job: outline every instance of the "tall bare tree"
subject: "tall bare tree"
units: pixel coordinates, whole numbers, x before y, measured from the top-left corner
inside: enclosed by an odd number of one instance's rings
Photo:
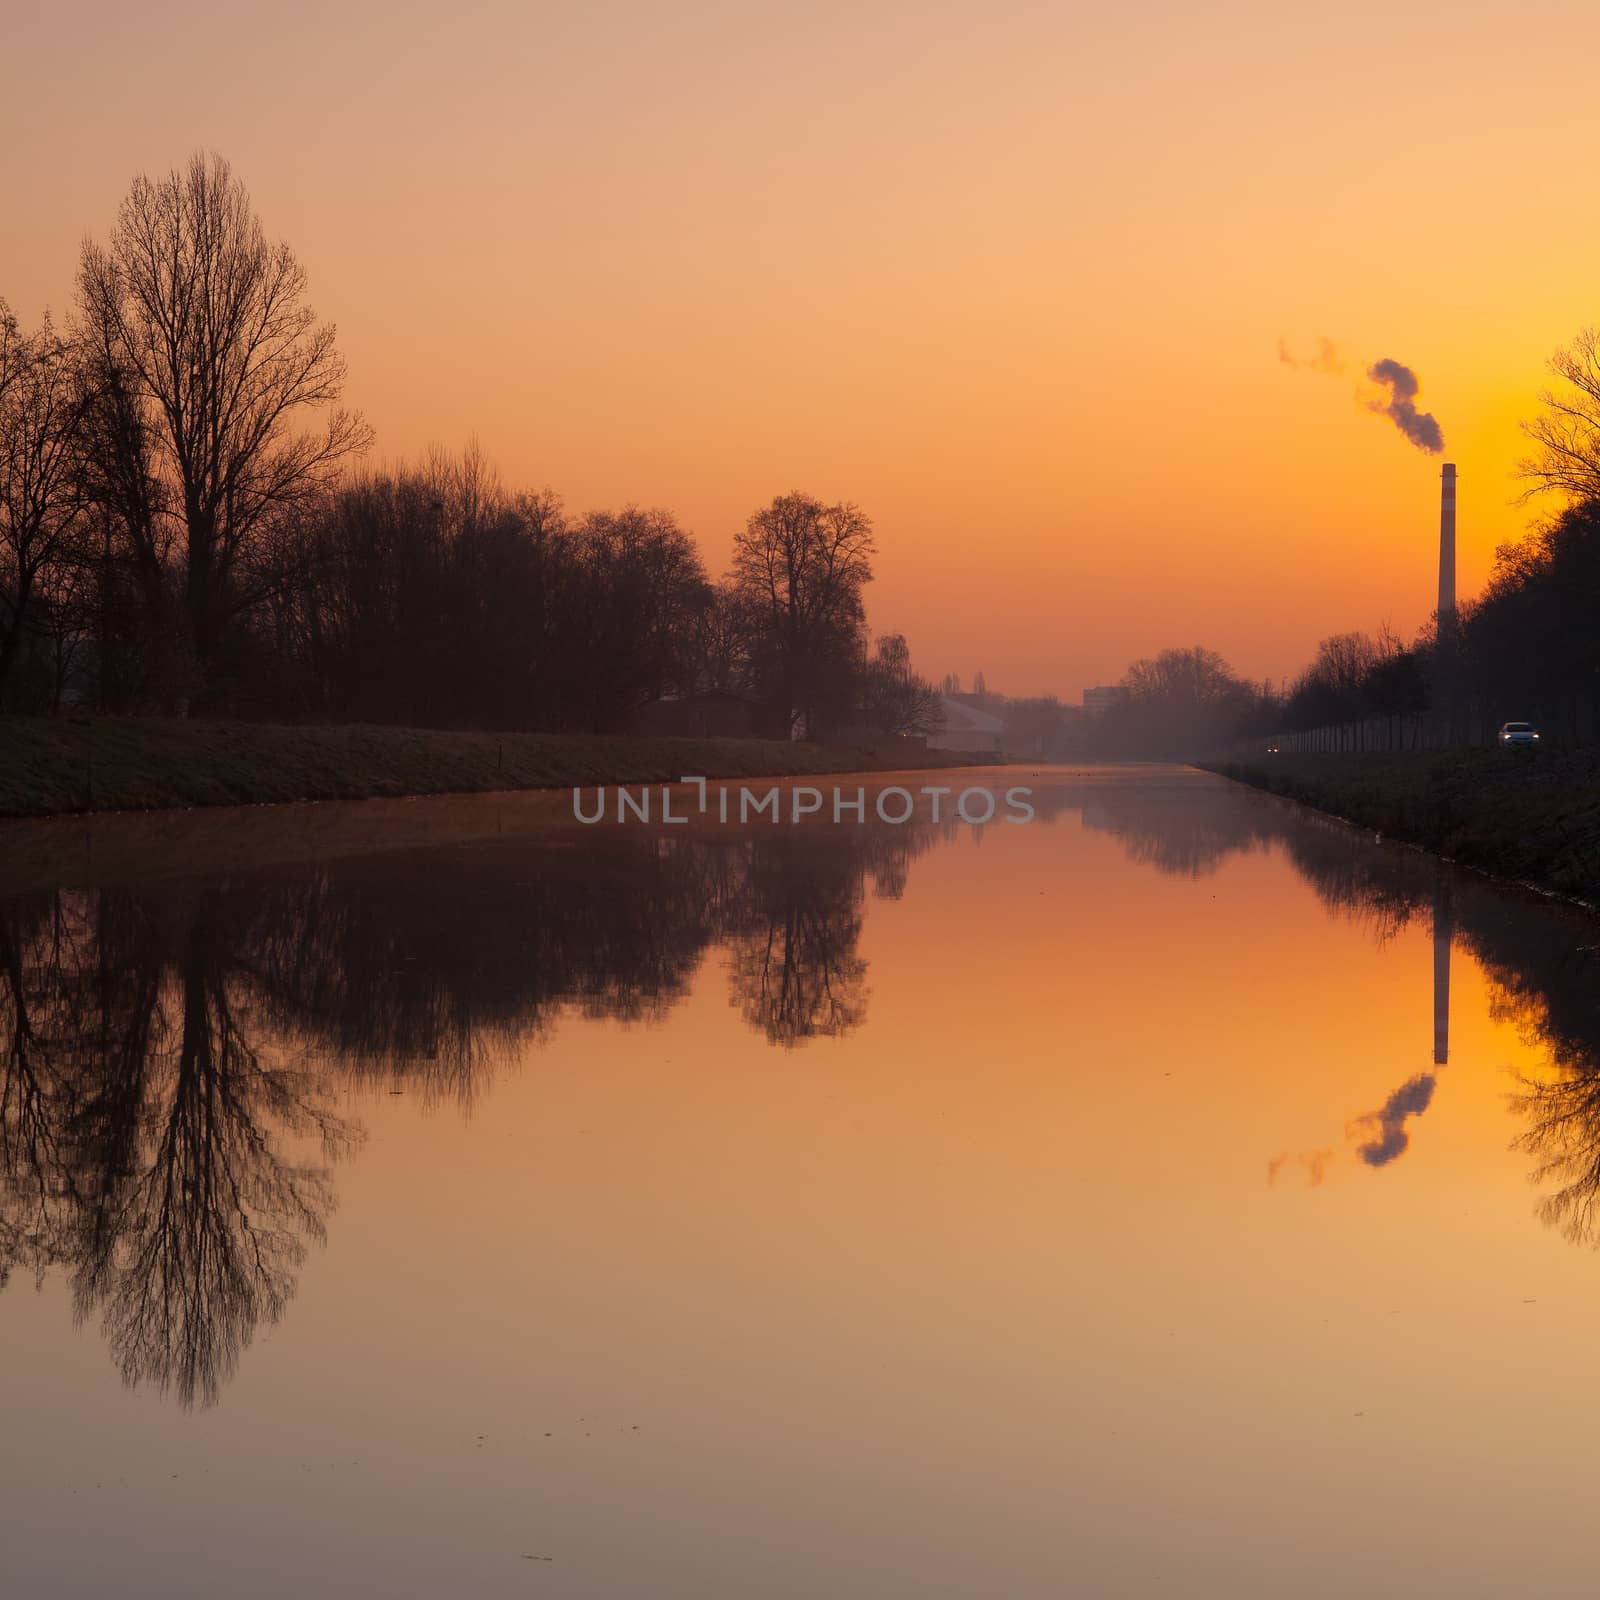
[[[92,361],[121,392],[110,414],[141,432],[166,495],[145,501],[152,520],[133,552],[146,567],[161,560],[163,522],[174,519],[181,623],[203,682],[229,622],[256,597],[252,560],[274,517],[299,506],[329,482],[343,461],[367,447],[371,435],[360,417],[338,408],[346,370],[331,324],[319,323],[305,299],[306,273],[286,243],[269,243],[244,187],[223,159],[199,154],[160,180],[139,176],[120,208],[108,245],[85,244],[79,278],[84,335]],[[320,412],[315,429],[301,426]]]
[[[789,730],[800,729],[806,737],[817,738],[821,721],[852,693],[854,675],[864,653],[865,616],[862,590],[872,576],[870,559],[875,549],[871,521],[853,504],[826,505],[811,496],[793,493],[779,497],[751,516],[736,540],[730,578],[759,633],[752,653],[767,694],[781,712]]]
[[[1518,472],[1527,484],[1523,498],[1553,492],[1572,504],[1600,498],[1600,331],[1593,327],[1582,328],[1569,346],[1558,350],[1549,360],[1549,370],[1562,381],[1562,386],[1541,392],[1542,414],[1521,425],[1536,447],[1534,453],[1518,463]]]
[[[76,469],[77,430],[83,395],[68,343],[57,334],[47,317],[37,333],[24,333],[4,303],[0,301],[0,706],[24,640],[51,598],[52,581],[62,578],[74,554],[74,539],[81,526],[81,495]]]

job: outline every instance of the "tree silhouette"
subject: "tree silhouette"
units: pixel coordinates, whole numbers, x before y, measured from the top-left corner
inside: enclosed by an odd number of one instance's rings
[[[113,414],[145,441],[149,466],[171,489],[148,507],[150,521],[124,523],[130,558],[150,587],[165,583],[163,522],[178,519],[184,634],[203,688],[231,619],[260,598],[262,573],[254,566],[276,518],[323,490],[343,462],[366,448],[371,436],[360,418],[337,408],[345,373],[332,324],[319,324],[305,300],[306,274],[287,245],[269,243],[243,186],[220,156],[195,155],[185,167],[157,180],[139,176],[122,204],[108,246],[85,244],[79,277],[81,311],[92,367],[117,387]],[[116,447],[103,475],[120,478],[128,440],[114,436],[100,441]],[[320,429],[301,432],[303,418],[322,412]]]

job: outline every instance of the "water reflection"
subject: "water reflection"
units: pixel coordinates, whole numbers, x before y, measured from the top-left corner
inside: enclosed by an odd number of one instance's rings
[[[67,1267],[79,1319],[98,1318],[124,1379],[173,1389],[185,1403],[214,1399],[257,1324],[281,1315],[308,1244],[321,1239],[333,1198],[329,1167],[360,1135],[330,1107],[330,1080],[260,1046],[272,1034],[237,945],[229,940],[229,895],[210,891],[181,895],[162,905],[62,893],[0,909],[0,965],[4,966],[8,1047],[0,1084],[0,1156],[5,1162],[5,1203],[0,1215],[0,1272]]]
[[[1523,1079],[1511,1102],[1525,1124],[1514,1143],[1536,1158],[1535,1180],[1544,1191],[1539,1215],[1574,1242],[1600,1246],[1600,932],[1591,915],[1462,874],[1417,851],[1377,847],[1346,825],[1252,794],[1221,788],[1201,791],[1186,805],[1168,788],[1143,792],[1113,791],[1084,807],[1084,824],[1114,833],[1133,858],[1169,874],[1198,877],[1214,872],[1230,857],[1278,845],[1330,913],[1353,923],[1380,945],[1421,919],[1430,926],[1433,952],[1433,1065],[1448,1065],[1451,951],[1459,946],[1479,962],[1490,980],[1492,1018],[1515,1026],[1521,1038],[1546,1056],[1549,1070],[1537,1080]],[[1439,1075],[1424,1070],[1407,1077],[1379,1108],[1352,1118],[1360,1159],[1372,1168],[1388,1165],[1409,1148],[1414,1124],[1434,1099]],[[1269,1178],[1292,1160],[1319,1182],[1333,1151],[1325,1149],[1272,1158]]]
[[[50,890],[0,903],[0,1025],[7,1039],[0,1080],[0,1284],[15,1270],[70,1272],[78,1317],[97,1318],[126,1381],[152,1383],[188,1404],[213,1402],[257,1326],[282,1315],[308,1245],[321,1240],[334,1199],[332,1167],[361,1142],[361,1126],[336,1109],[339,1084],[381,1079],[466,1103],[495,1064],[538,1040],[561,1011],[647,1022],[670,1009],[714,941],[727,944],[732,996],[746,1022],[778,1046],[846,1032],[866,1015],[865,964],[857,950],[866,893],[898,894],[909,860],[943,829],[922,822],[912,827],[681,839],[616,831],[594,837],[366,857],[294,872],[138,889]]]
[[[1371,1167],[1385,1166],[1403,1154],[1409,1146],[1410,1137],[1406,1127],[1407,1120],[1426,1111],[1433,1098],[1437,1078],[1431,1073],[1421,1073],[1409,1079],[1390,1095],[1381,1108],[1358,1119],[1358,1124],[1370,1134],[1357,1150],[1360,1159]]]
[[[868,1013],[868,966],[859,949],[867,898],[899,896],[916,857],[965,826],[919,816],[911,825],[689,831],[542,827],[485,832],[259,869],[85,878],[0,900],[0,1273],[68,1274],[78,1318],[98,1322],[126,1382],[152,1384],[188,1405],[214,1402],[257,1328],[283,1315],[308,1247],[322,1239],[335,1201],[334,1170],[363,1139],[345,1090],[365,1083],[468,1104],[500,1063],[528,1055],[563,1013],[650,1023],[673,1008],[712,949],[723,951],[730,1001],[758,1037],[785,1049],[853,1031]],[[1595,1241],[1600,1177],[1600,1028],[1594,951],[1575,916],[1456,875],[1418,854],[1375,848],[1343,826],[1222,784],[1098,779],[1039,788],[1038,825],[1080,822],[1114,838],[1132,861],[1197,880],[1238,854],[1281,851],[1329,910],[1381,943],[1426,918],[1434,941],[1433,1067],[1448,1063],[1450,948],[1459,943],[1491,974],[1496,1012],[1548,1051],[1552,1071],[1517,1099],[1545,1193],[1541,1214],[1575,1241]],[[1411,1073],[1380,1108],[1358,1119],[1360,1159],[1377,1168],[1404,1154],[1436,1091],[1436,1072]],[[1320,1181],[1333,1149],[1276,1158]]]

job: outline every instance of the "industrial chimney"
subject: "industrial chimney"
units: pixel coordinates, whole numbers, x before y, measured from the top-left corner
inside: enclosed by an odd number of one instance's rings
[[[1436,1065],[1449,1064],[1449,1045],[1451,955],[1454,931],[1453,907],[1447,890],[1436,886],[1434,891],[1432,913],[1433,943],[1434,1061]]]
[[[1456,609],[1456,486],[1457,470],[1454,463],[1445,463],[1442,468],[1438,604],[1437,609],[1441,627],[1454,620]]]

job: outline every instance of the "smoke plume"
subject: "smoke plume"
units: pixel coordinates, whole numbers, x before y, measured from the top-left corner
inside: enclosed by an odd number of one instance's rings
[[[1287,339],[1279,337],[1279,358],[1282,363],[1296,370],[1306,370],[1334,376],[1342,375],[1345,370],[1345,364],[1334,341],[1326,336],[1318,338],[1318,349],[1315,355],[1304,357],[1296,356],[1290,348]]]
[[[1318,1187],[1323,1182],[1329,1165],[1335,1158],[1335,1152],[1331,1148],[1296,1154],[1284,1152],[1272,1158],[1268,1164],[1268,1185],[1273,1185],[1288,1165],[1294,1163],[1304,1168],[1309,1187]]]
[[[1406,437],[1421,450],[1433,454],[1442,453],[1444,446],[1442,431],[1434,416],[1417,410],[1414,403],[1420,386],[1415,373],[1403,364],[1391,359],[1382,359],[1368,370],[1367,378],[1388,390],[1388,398],[1368,401],[1369,408],[1376,413],[1389,417]]]
[[[1380,1110],[1360,1119],[1360,1124],[1374,1129],[1376,1136],[1358,1148],[1358,1154],[1369,1166],[1380,1167],[1396,1159],[1408,1148],[1409,1138],[1404,1125],[1409,1116],[1422,1114],[1430,1104],[1436,1081],[1432,1074],[1419,1074],[1410,1079],[1392,1094]]]

